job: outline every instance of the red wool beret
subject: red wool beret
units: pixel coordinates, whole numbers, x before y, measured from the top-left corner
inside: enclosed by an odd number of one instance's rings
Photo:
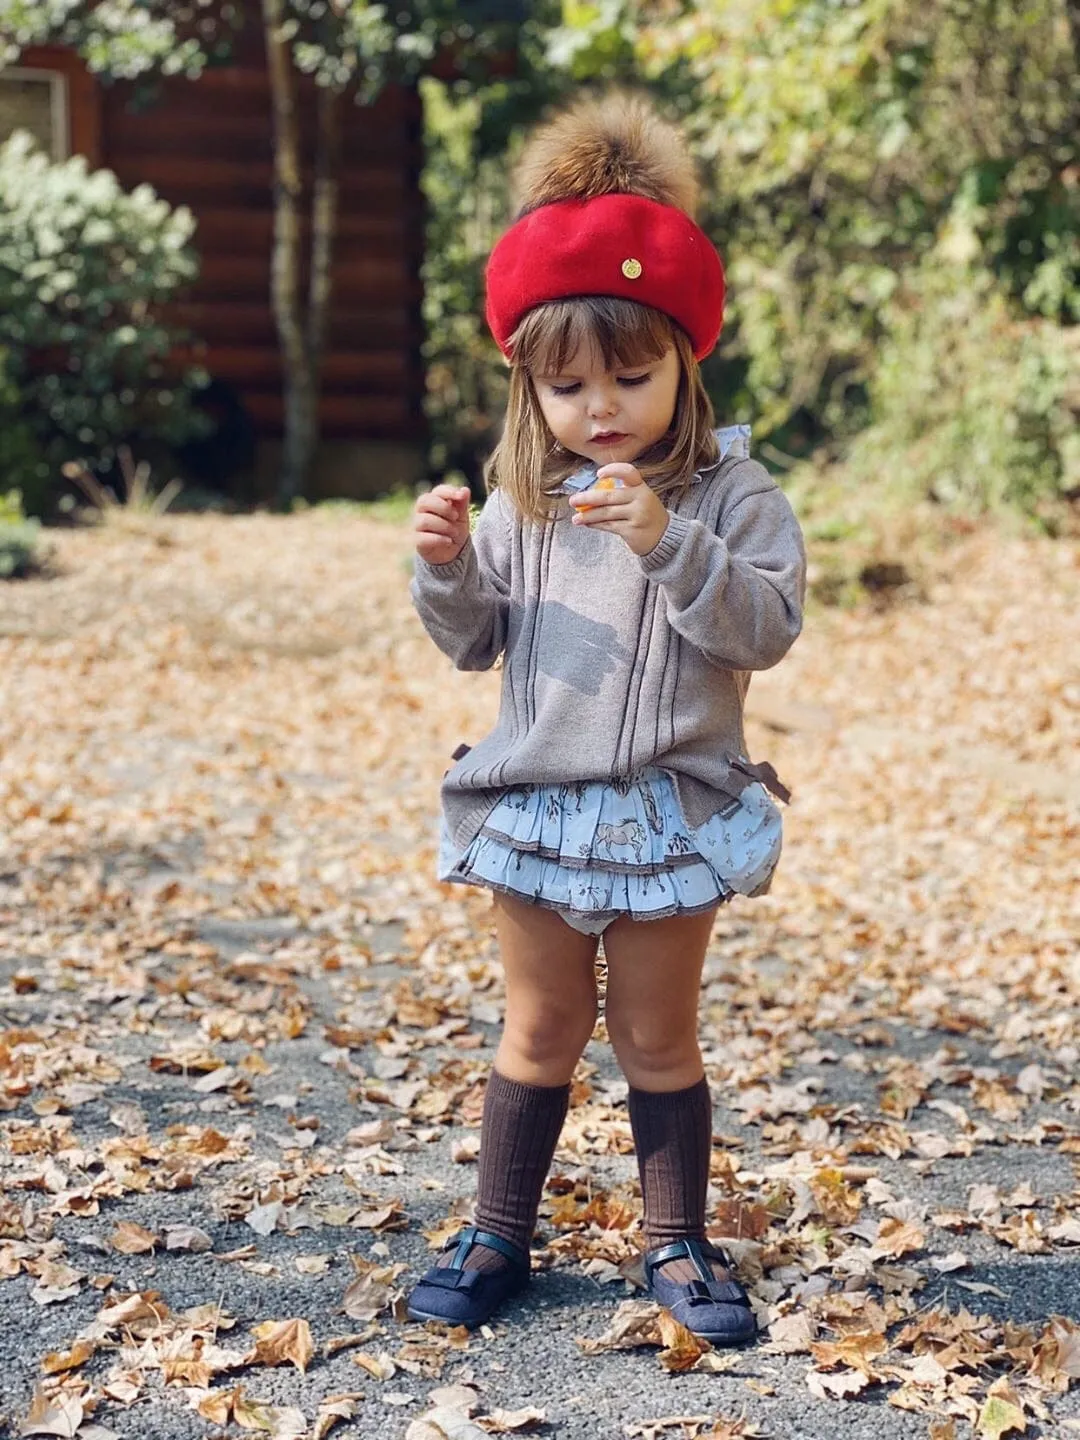
[[[522,217],[498,240],[486,269],[486,313],[491,332],[505,355],[509,338],[526,312],[541,303],[576,296],[614,296],[634,300],[668,314],[688,333],[699,361],[712,351],[722,329],[725,280],[721,257],[704,232],[681,209],[634,194],[608,193],[584,200],[570,199],[544,204]]]

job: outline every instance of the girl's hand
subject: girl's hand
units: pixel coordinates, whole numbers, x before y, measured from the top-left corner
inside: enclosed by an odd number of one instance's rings
[[[432,565],[448,564],[457,558],[470,537],[470,492],[468,487],[441,484],[419,496],[414,507],[413,532],[416,551],[423,560]]]
[[[597,482],[609,478],[622,480],[623,489],[592,488],[572,496],[569,503],[577,510],[571,523],[609,531],[619,535],[634,553],[641,556],[655,548],[667,529],[669,512],[633,465],[621,461],[602,466],[597,473]]]

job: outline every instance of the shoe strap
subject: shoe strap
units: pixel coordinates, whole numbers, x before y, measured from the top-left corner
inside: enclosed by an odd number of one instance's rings
[[[516,1246],[494,1233],[479,1229],[475,1226],[464,1227],[449,1243],[455,1246],[454,1251],[443,1268],[459,1270],[463,1269],[466,1257],[475,1244],[481,1244],[500,1253],[519,1266],[530,1266],[529,1256]]]
[[[715,1260],[730,1270],[734,1269],[732,1262],[724,1251],[708,1242],[702,1242],[688,1237],[647,1252],[644,1258],[647,1269],[651,1272],[670,1260],[687,1259],[692,1261],[701,1279],[707,1283],[715,1283],[717,1278],[709,1267],[707,1260]]]
[[[458,1268],[437,1267],[428,1270],[422,1277],[421,1284],[454,1291],[468,1291],[478,1288],[483,1282],[485,1277],[482,1271],[469,1271]]]

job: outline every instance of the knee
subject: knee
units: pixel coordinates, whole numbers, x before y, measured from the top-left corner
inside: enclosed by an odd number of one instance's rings
[[[527,1007],[508,1007],[505,1021],[503,1040],[521,1060],[538,1067],[561,1061],[568,1062],[572,1069],[593,1032],[597,1015],[596,996],[580,998],[573,1006],[552,1003],[532,1004]]]
[[[625,1015],[615,1012],[605,1016],[608,1034],[620,1067],[630,1083],[646,1088],[663,1089],[672,1077],[680,1077],[687,1071],[699,1071],[701,1061],[695,1026],[669,1028],[656,1025],[648,1016]]]

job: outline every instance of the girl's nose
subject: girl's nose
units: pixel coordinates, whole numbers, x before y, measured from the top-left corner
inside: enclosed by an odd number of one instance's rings
[[[615,414],[618,409],[618,397],[615,389],[604,386],[593,388],[590,392],[588,402],[588,414],[594,418],[600,418]]]

